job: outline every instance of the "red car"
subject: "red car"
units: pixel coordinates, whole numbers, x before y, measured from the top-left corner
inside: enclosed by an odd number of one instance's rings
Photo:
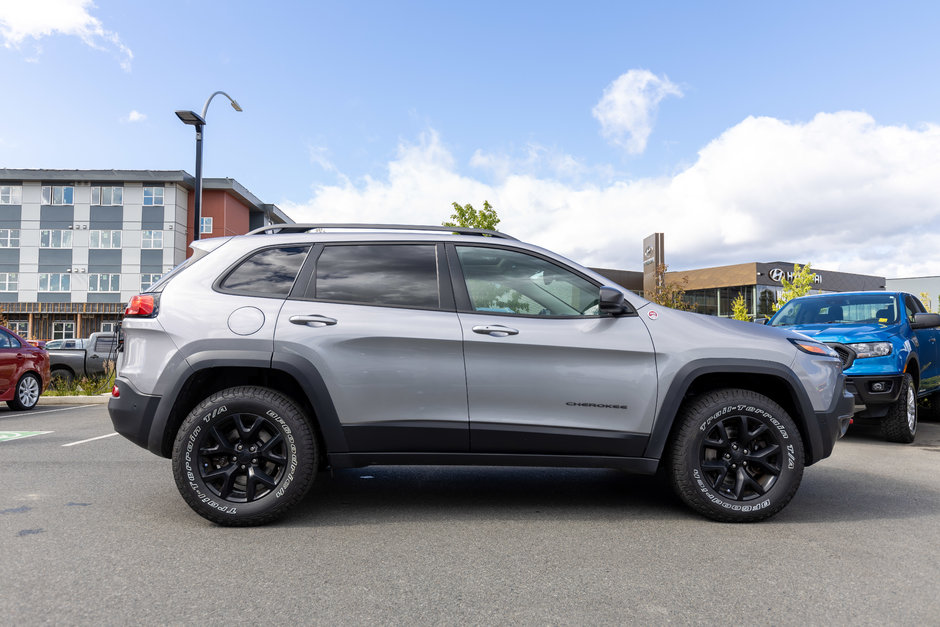
[[[16,410],[30,410],[36,405],[43,390],[48,385],[50,378],[50,363],[47,351],[32,345],[26,340],[4,327],[0,327],[0,401],[6,401],[10,408]]]

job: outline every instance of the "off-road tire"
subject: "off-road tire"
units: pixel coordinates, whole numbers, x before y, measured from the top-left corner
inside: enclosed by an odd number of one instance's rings
[[[880,422],[882,436],[888,441],[902,443],[911,443],[915,440],[918,416],[918,407],[913,379],[909,373],[904,373],[902,380],[897,401],[891,405],[887,414]]]
[[[781,406],[765,396],[749,390],[724,389],[711,392],[690,401],[680,410],[675,431],[667,449],[666,464],[667,474],[677,496],[690,507],[706,517],[723,522],[752,522],[769,518],[785,507],[793,497],[801,481],[804,467],[804,452],[801,435],[795,423]]]
[[[42,391],[42,385],[39,377],[34,374],[28,372],[23,375],[17,383],[16,386],[13,399],[7,402],[8,407],[17,411],[21,411],[33,409],[37,404]]]
[[[319,465],[319,447],[315,431],[299,406],[279,392],[262,387],[247,386],[227,389],[213,394],[197,405],[182,423],[174,443],[172,454],[173,474],[181,495],[194,511],[212,522],[226,526],[251,526],[265,524],[278,518],[304,497],[312,485]]]

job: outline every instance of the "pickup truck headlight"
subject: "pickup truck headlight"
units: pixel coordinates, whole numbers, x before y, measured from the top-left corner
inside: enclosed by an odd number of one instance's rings
[[[888,342],[868,342],[864,343],[850,343],[845,345],[855,351],[856,355],[856,359],[878,357],[890,355],[892,351],[892,345]]]

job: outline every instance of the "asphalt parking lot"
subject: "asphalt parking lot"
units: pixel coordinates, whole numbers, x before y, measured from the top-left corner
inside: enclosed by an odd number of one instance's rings
[[[193,514],[176,492],[169,463],[113,434],[105,406],[40,406],[31,412],[0,411],[0,452],[5,487],[0,492],[0,552],[5,580],[0,612],[7,624],[379,624],[617,624],[621,623],[876,624],[937,624],[940,606],[940,423],[923,423],[914,445],[886,444],[873,432],[854,427],[830,458],[808,469],[794,501],[777,517],[761,524],[733,525],[710,522],[688,511],[654,479],[597,469],[405,468],[377,467],[322,474],[307,500],[280,523],[256,529],[223,529]]]

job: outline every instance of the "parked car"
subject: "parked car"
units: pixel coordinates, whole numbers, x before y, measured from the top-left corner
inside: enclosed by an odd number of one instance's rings
[[[81,349],[85,347],[87,339],[77,338],[69,338],[67,339],[61,339],[51,340],[45,343],[45,347],[47,350],[68,349]]]
[[[36,347],[14,332],[4,327],[0,327],[0,401],[5,401],[10,408],[16,410],[29,410],[36,406],[42,392],[49,384],[50,374],[48,353],[44,349]]]
[[[50,359],[51,376],[54,381],[61,381],[69,385],[75,378],[103,376],[108,373],[109,362],[112,368],[117,356],[117,334],[110,332],[93,333],[89,338],[66,340],[59,346],[48,348],[51,342],[46,344]]]
[[[877,421],[885,438],[890,441],[908,443],[915,440],[918,417],[918,397],[925,398],[940,391],[940,314],[928,313],[920,300],[908,293],[876,291],[811,295],[790,300],[769,320],[771,326],[787,328],[829,345],[838,352],[843,361],[849,389],[857,400],[856,418]]]
[[[192,258],[129,302],[124,316],[117,377],[108,408],[116,431],[158,455],[172,458],[173,475],[182,497],[200,515],[221,525],[254,525],[275,519],[305,496],[319,469],[386,464],[438,464],[612,467],[649,475],[663,469],[680,498],[695,511],[721,521],[756,521],[774,515],[792,499],[806,467],[828,456],[847,426],[852,407],[838,355],[828,346],[789,331],[672,310],[654,304],[561,256],[497,232],[451,227],[362,225],[276,225],[241,236],[196,241]]]

